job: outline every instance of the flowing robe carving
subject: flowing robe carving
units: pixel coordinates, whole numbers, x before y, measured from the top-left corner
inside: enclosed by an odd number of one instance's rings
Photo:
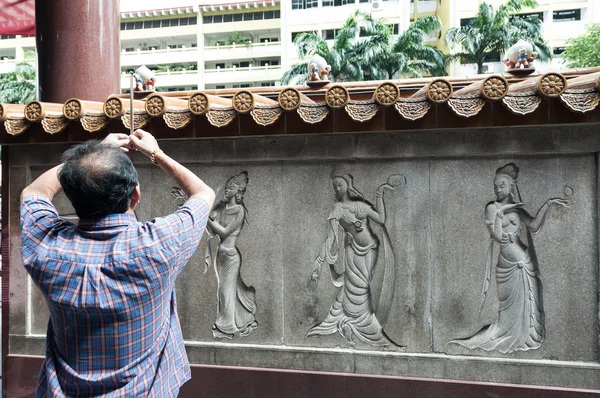
[[[506,241],[499,243],[500,251],[495,273],[499,306],[497,320],[493,323],[485,327],[472,337],[464,340],[454,340],[453,343],[459,344],[470,349],[479,348],[490,351],[495,350],[504,354],[516,351],[523,351],[539,348],[544,340],[545,332],[545,327],[542,296],[542,285],[539,275],[539,271],[531,234],[527,231],[529,246],[525,245],[520,238],[522,230],[526,228],[526,220],[533,218],[523,209],[515,209],[505,213],[502,223],[502,234]],[[488,289],[491,278],[494,241],[490,243],[486,273],[487,286],[483,290]],[[497,203],[492,204],[497,207]]]
[[[331,273],[333,282],[336,287],[340,287],[337,296],[324,320],[309,331],[307,336],[316,335],[326,335],[338,332],[350,342],[353,335],[369,345],[382,346],[395,345],[384,332],[383,327],[390,307],[393,294],[394,270],[394,258],[385,226],[382,226],[383,234],[384,261],[385,265],[384,286],[381,293],[378,309],[379,317],[374,313],[371,291],[371,283],[374,269],[378,258],[380,242],[372,232],[372,242],[365,246],[359,245],[350,233],[344,232],[344,250],[343,271],[338,274],[333,265],[339,260],[337,252],[340,226],[346,231],[350,228],[369,228],[367,215],[371,208],[368,204],[361,201],[354,201],[349,204],[336,203],[328,218],[331,230],[326,241],[326,261],[331,267]]]
[[[231,338],[236,332],[245,337],[258,326],[255,318],[256,307],[255,298],[255,288],[246,286],[241,277],[240,272],[242,261],[241,254],[235,244],[235,240],[241,231],[246,210],[240,205],[224,205],[217,208],[211,216],[217,224],[225,227],[237,220],[239,226],[229,233],[225,231],[216,231],[220,239],[215,260],[213,264],[218,281],[217,302],[217,318],[213,327],[213,335],[217,338]],[[224,243],[226,239],[234,243],[230,247]],[[208,260],[210,263],[210,248],[207,252],[209,256]]]

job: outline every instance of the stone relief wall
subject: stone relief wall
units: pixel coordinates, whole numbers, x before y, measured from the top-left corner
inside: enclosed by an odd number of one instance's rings
[[[414,150],[396,145],[394,134],[315,137],[290,137],[162,143],[163,149],[187,165],[213,187],[221,187],[204,239],[177,281],[178,311],[192,363],[335,371],[600,388],[598,340],[598,169],[595,150],[600,149],[600,140],[592,129],[570,130],[549,131],[559,143],[562,133],[586,144],[576,151],[566,145],[549,153],[528,154],[528,148],[547,145],[533,134],[521,152],[494,147],[486,154],[484,132],[470,140],[448,138],[447,152],[463,148],[461,156],[414,156]],[[11,242],[11,353],[42,355],[48,312],[44,302],[19,265],[18,238],[14,233]],[[185,199],[159,169],[140,158],[138,165],[143,199],[137,215],[141,221],[174,211]],[[13,194],[57,160],[62,147],[57,146],[34,160],[20,149],[13,151],[20,158],[11,169],[11,189]],[[16,199],[11,198],[11,231],[18,231]],[[73,213],[64,197],[56,198],[56,205],[62,215]],[[511,134],[507,129],[504,145],[513,149]]]

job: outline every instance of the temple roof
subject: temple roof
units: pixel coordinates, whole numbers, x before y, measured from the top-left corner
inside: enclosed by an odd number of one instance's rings
[[[325,133],[476,127],[543,124],[600,122],[600,68],[588,68],[541,74],[536,72],[524,77],[503,74],[457,77],[338,83],[322,82],[321,87],[298,86],[266,87],[165,93],[137,91],[132,105],[128,95],[112,95],[102,103],[73,98],[62,104],[33,101],[26,105],[0,104],[0,144],[47,142],[73,142],[100,137],[112,132],[130,130],[130,107],[134,115],[134,128],[146,128],[160,138],[202,138],[253,135]]]

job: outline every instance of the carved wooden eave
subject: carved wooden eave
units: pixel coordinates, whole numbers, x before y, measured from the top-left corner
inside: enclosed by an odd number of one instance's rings
[[[561,101],[566,107],[574,112],[581,113],[585,113],[594,110],[600,102],[600,71],[583,76],[578,77],[567,81],[567,88],[560,96]]]
[[[26,105],[0,104],[0,143],[18,142],[7,137],[24,135],[36,123],[48,134],[60,134],[71,123],[70,132],[79,130],[102,135],[114,130],[124,131],[129,128],[131,108],[134,114],[134,127],[152,129],[154,119],[162,119],[167,128],[173,131],[174,138],[182,131],[204,122],[213,127],[227,129],[226,135],[236,135],[249,129],[257,134],[273,134],[266,129],[275,129],[280,134],[290,128],[296,133],[311,132],[344,131],[348,123],[358,123],[353,131],[370,121],[386,119],[385,130],[407,129],[418,120],[436,119],[429,124],[444,128],[447,118],[438,119],[433,109],[446,108],[461,118],[473,118],[495,102],[501,103],[515,118],[510,122],[519,126],[521,116],[532,114],[546,101],[560,104],[574,114],[594,114],[581,120],[594,121],[600,108],[600,67],[540,74],[535,72],[525,78],[504,74],[438,78],[404,79],[393,81],[330,83],[318,88],[311,88],[307,86],[259,87],[236,90],[230,89],[167,93],[134,93],[135,98],[132,103],[127,95],[112,95],[102,103],[73,98],[62,104],[33,101]],[[259,129],[246,125],[250,119]],[[200,138],[205,130],[192,133]],[[391,114],[397,114],[401,118],[389,119]],[[339,115],[325,123],[332,114]],[[284,117],[288,122],[278,123]],[[337,123],[346,123],[342,126],[333,126]],[[380,122],[371,125],[384,125]]]
[[[507,94],[509,90],[509,84],[506,78],[500,75],[492,75],[480,81],[478,81],[454,92],[447,101],[448,106],[458,115],[467,118],[477,115],[483,108],[487,101],[497,101],[503,99]]]
[[[559,97],[565,90],[567,86],[567,79],[563,74],[556,72],[550,72],[540,76],[532,77],[518,83],[510,85],[508,94],[502,99],[503,103],[513,114],[524,115],[534,112],[542,102],[542,99],[547,99]]]

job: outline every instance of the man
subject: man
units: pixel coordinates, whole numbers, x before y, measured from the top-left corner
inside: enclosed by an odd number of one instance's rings
[[[91,141],[76,146],[63,153],[63,163],[44,173],[23,191],[21,198],[22,260],[28,272],[43,294],[50,309],[45,359],[39,377],[36,397],[88,396],[157,397],[177,396],[180,386],[190,378],[190,371],[177,314],[174,287],[175,279],[195,250],[204,231],[209,211],[215,199],[214,191],[189,170],[162,152],[153,136],[138,129],[133,135],[111,134],[103,142]],[[152,162],[162,168],[190,199],[173,214],[144,223],[135,221],[134,211],[141,197],[136,170],[125,153],[129,149],[136,150],[151,158]],[[60,219],[50,200],[62,190],[66,193],[80,219],[77,225]]]

